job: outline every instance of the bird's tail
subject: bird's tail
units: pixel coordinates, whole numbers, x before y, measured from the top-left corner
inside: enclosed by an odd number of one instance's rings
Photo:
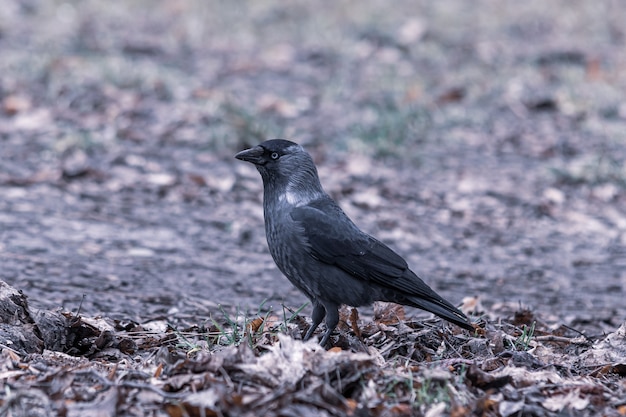
[[[470,331],[474,331],[475,327],[471,323],[467,317],[459,310],[445,300],[440,298],[436,299],[425,299],[417,297],[408,297],[409,305],[428,311],[458,326]]]

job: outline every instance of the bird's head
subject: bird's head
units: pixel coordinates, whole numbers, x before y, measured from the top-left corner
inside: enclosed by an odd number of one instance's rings
[[[270,190],[275,190],[279,198],[295,199],[296,194],[313,196],[315,194],[323,192],[319,180],[316,168],[310,155],[299,144],[283,139],[272,139],[236,154],[234,158],[254,164],[262,177],[266,193]]]

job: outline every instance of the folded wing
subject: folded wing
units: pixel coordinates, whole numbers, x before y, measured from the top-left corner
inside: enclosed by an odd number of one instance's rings
[[[359,230],[332,200],[318,200],[307,205],[294,208],[291,214],[292,219],[299,224],[299,232],[303,233],[302,240],[307,244],[310,255],[321,262],[336,266],[354,277],[375,283],[384,288],[398,292],[398,300],[431,312],[467,329],[474,329],[461,312],[436,293],[408,268],[406,261],[383,243]]]

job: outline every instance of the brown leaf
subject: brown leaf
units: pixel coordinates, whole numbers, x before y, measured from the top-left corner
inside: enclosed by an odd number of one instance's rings
[[[5,98],[2,102],[2,110],[8,115],[13,115],[20,112],[26,111],[30,109],[32,105],[30,100],[24,96],[14,95],[10,95]]]
[[[6,349],[7,354],[10,358],[11,360],[15,362],[19,362],[21,358],[20,357],[16,352],[10,349]],[[28,367],[28,365],[22,364],[21,363],[17,366],[21,367],[23,366]]]
[[[207,184],[206,180],[205,179],[202,175],[191,173],[187,175],[189,180],[195,184],[199,186],[206,186]]]
[[[182,417],[187,415],[187,413],[184,408],[180,405],[176,404],[169,404],[165,405],[165,410],[170,417]]]
[[[473,415],[470,409],[466,407],[458,405],[455,405],[450,411],[450,417],[464,417],[469,415]]]
[[[358,326],[358,321],[359,317],[357,308],[353,308],[351,309],[350,320],[352,329],[357,338],[362,339],[362,335],[359,327]]]
[[[587,79],[591,81],[595,81],[599,80],[603,78],[603,73],[601,65],[601,61],[597,58],[592,58],[587,60],[586,68],[586,75]]]
[[[359,403],[355,400],[351,398],[349,398],[345,400],[345,404],[348,410],[348,414],[353,414],[358,407]]]
[[[210,417],[214,417],[218,416],[217,412],[212,409],[208,408],[202,406],[192,405],[185,401],[182,405],[178,405],[170,404],[166,406],[166,410],[170,417],[198,417],[203,416]]]
[[[251,333],[255,333],[260,329],[264,322],[264,318],[260,317],[258,317],[250,322],[249,321],[248,328]]]
[[[377,323],[382,324],[389,325],[396,324],[400,322],[405,320],[405,313],[404,308],[401,304],[377,302],[374,305],[374,319]]]
[[[494,415],[494,411],[498,410],[498,401],[490,397],[482,397],[484,398],[479,398],[476,404],[476,409],[473,414],[482,415]]]
[[[399,403],[401,404],[397,404],[390,409],[391,413],[394,415],[412,415],[412,406],[409,404],[403,403]]]
[[[163,369],[163,365],[164,364],[160,363],[155,371],[153,375],[155,378],[159,378],[161,376]]]
[[[477,387],[483,390],[494,389],[500,388],[505,385],[512,381],[512,377],[508,375],[497,377],[485,372],[481,370],[475,365],[471,365],[466,374],[468,380],[471,382],[473,386]]]
[[[461,100],[465,97],[466,93],[465,89],[461,87],[451,87],[439,95],[435,100],[437,104],[442,105],[454,102],[457,102]]]
[[[516,326],[520,327],[523,325],[529,326],[536,320],[533,312],[529,308],[524,308],[524,309],[516,311],[514,315],[513,324]]]
[[[342,305],[339,309],[339,323],[337,327],[339,329],[346,330],[350,329],[349,323],[352,314],[350,308],[344,305]]]

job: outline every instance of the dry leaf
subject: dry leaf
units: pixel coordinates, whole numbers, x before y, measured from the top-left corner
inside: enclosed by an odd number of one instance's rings
[[[374,305],[374,319],[377,323],[381,324],[390,325],[396,324],[400,322],[405,320],[405,314],[404,307],[401,305],[393,303],[377,302]]]
[[[260,329],[264,322],[264,320],[262,317],[258,317],[248,323],[248,329],[249,329],[251,333],[255,333]]]
[[[155,371],[153,374],[153,375],[155,378],[159,378],[161,376],[163,369],[163,363],[160,363],[155,370]]]
[[[360,329],[358,325],[358,321],[359,317],[357,308],[352,308],[351,311],[350,320],[352,329],[354,333],[358,339],[362,339],[362,335]]]
[[[543,401],[542,404],[545,408],[551,411],[559,412],[565,409],[574,410],[584,410],[589,404],[589,399],[581,397],[580,391],[578,389],[574,389],[563,395],[556,395],[550,396]]]
[[[21,112],[29,110],[32,106],[31,101],[27,97],[18,95],[11,95],[4,98],[2,102],[2,108],[5,113],[10,116],[15,114]]]

